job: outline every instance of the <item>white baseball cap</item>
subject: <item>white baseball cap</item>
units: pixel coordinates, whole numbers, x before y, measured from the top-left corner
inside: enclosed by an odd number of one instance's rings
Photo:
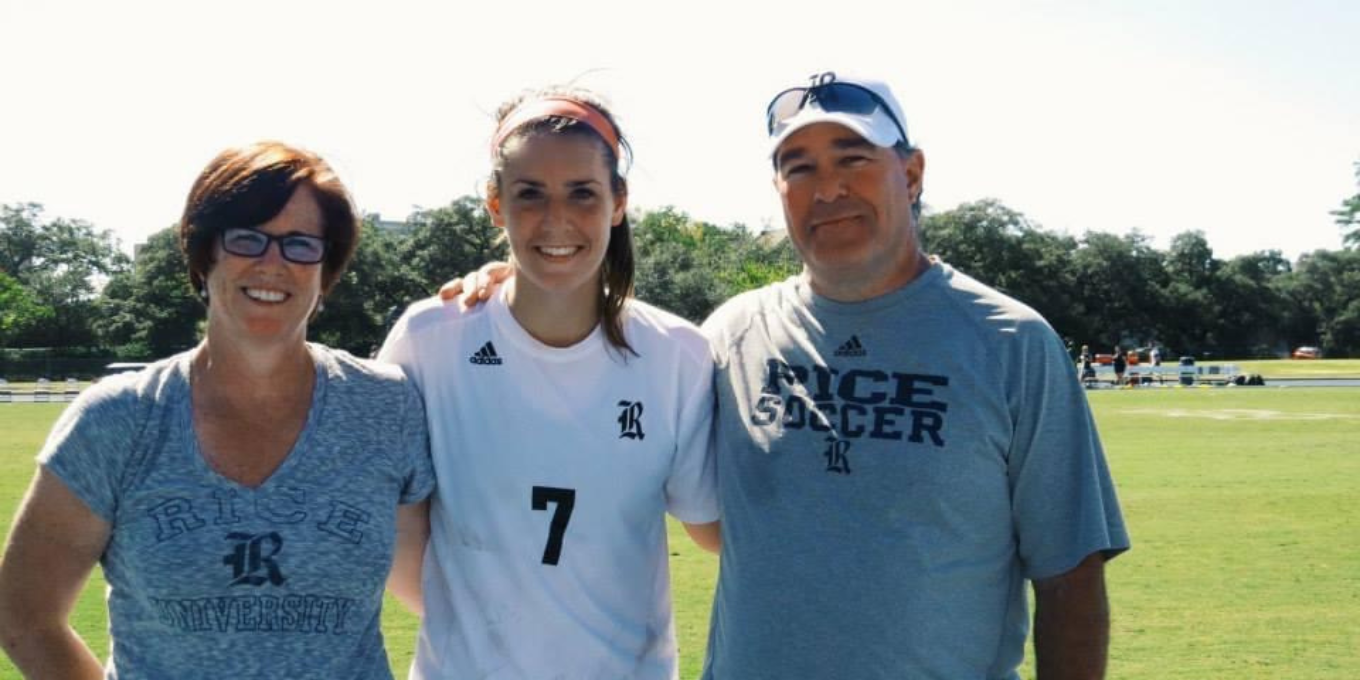
[[[772,99],[767,109],[767,130],[770,137],[769,154],[774,155],[784,140],[799,129],[815,123],[830,122],[845,126],[877,146],[886,148],[907,141],[905,117],[896,98],[887,84],[878,80],[850,77],[839,77],[832,71],[812,76],[809,83],[784,90]]]

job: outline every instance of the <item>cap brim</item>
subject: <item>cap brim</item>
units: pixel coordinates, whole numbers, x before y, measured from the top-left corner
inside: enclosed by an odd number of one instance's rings
[[[813,107],[808,107],[778,126],[770,138],[769,155],[773,157],[786,139],[799,130],[816,123],[833,123],[845,127],[876,146],[886,148],[894,146],[901,140],[901,136],[890,119],[879,112],[867,117],[843,112],[826,111]]]

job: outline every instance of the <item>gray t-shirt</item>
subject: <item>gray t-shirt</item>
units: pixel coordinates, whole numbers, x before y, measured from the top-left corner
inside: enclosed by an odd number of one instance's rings
[[[304,430],[279,468],[260,487],[248,488],[218,474],[203,461],[193,429],[188,376],[193,350],[162,361],[141,372],[107,379],[87,390],[61,415],[38,460],[61,479],[91,510],[112,524],[112,535],[101,560],[107,584],[112,649],[106,677],[165,679],[316,678],[391,679],[380,628],[383,589],[394,555],[396,506],[425,499],[435,488],[420,397],[397,368],[358,360],[343,352],[309,344],[317,368],[312,404]]]
[[[937,261],[912,284],[878,298],[849,305],[814,295],[802,276],[739,296],[720,308],[705,324],[717,358],[717,465],[724,530],[719,582],[712,615],[705,679],[826,678],[1012,679],[1021,660],[1028,628],[1026,580],[1062,574],[1093,552],[1117,553],[1130,545],[1087,402],[1059,338],[1035,312]]]

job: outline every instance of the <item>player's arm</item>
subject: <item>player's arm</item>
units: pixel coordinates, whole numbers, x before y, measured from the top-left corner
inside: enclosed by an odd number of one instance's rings
[[[107,545],[111,530],[110,525],[86,506],[59,478],[41,466],[21,506],[0,564],[0,645],[26,678],[96,679],[104,677],[100,662],[67,622],[69,615],[89,575]]]
[[[415,503],[398,506],[396,520],[397,535],[393,567],[387,581],[387,589],[413,613],[423,615],[421,579],[421,569],[429,533],[429,501],[425,500]]]
[[[1109,640],[1109,609],[1104,580],[1104,554],[1097,552],[1088,556],[1072,570],[1054,577],[1036,580],[1033,584],[1035,599],[1034,639],[1038,680],[1099,680],[1104,678]]]
[[[714,522],[697,524],[683,523],[685,530],[696,545],[707,551],[714,553],[720,552],[721,544],[721,524],[719,520]]]

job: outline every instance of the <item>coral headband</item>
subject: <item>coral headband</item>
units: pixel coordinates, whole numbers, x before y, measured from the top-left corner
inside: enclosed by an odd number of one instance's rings
[[[616,158],[619,159],[619,141],[612,125],[605,116],[594,107],[576,100],[562,97],[545,97],[523,103],[502,120],[492,141],[491,148],[492,157],[496,155],[501,145],[516,129],[532,121],[550,117],[562,117],[586,124],[604,140]]]

